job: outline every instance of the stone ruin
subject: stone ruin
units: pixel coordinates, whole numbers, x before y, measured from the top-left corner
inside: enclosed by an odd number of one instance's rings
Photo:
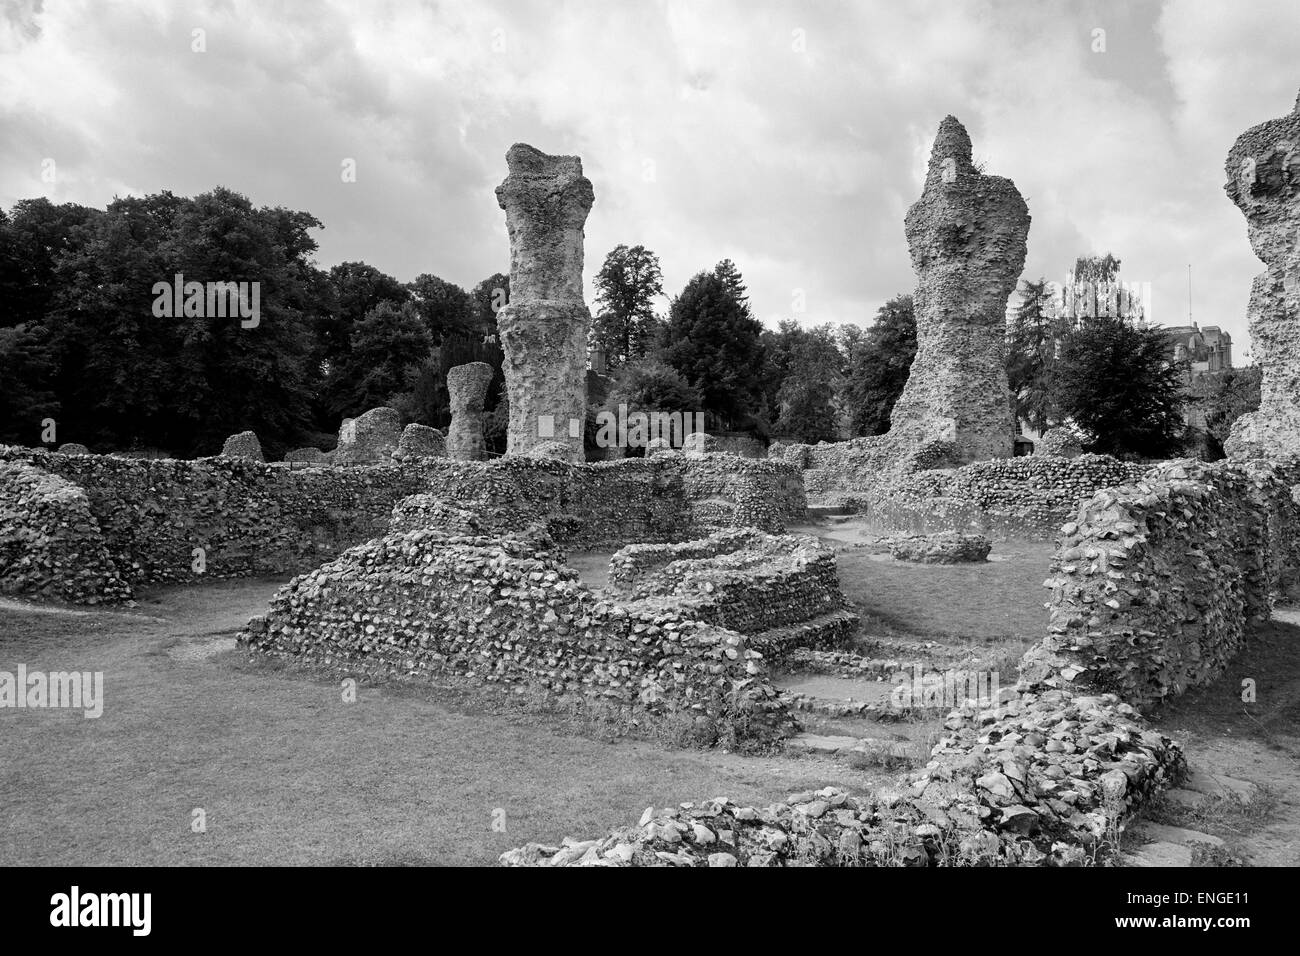
[[[407,425],[403,430],[396,450],[392,456],[396,459],[405,460],[425,458],[447,457],[445,435],[438,429],[416,423]]]
[[[58,447],[57,452],[61,454],[76,455],[86,455],[90,454],[89,449],[84,444],[76,443],[64,443]]]
[[[355,419],[344,419],[339,432],[338,444],[332,455],[332,463],[338,465],[355,465],[384,463],[390,461],[398,445],[401,428],[399,412],[390,407],[382,406],[370,410]]]
[[[256,432],[249,430],[230,436],[225,441],[220,456],[224,458],[238,458],[261,462],[265,460]]]
[[[952,115],[942,121],[930,157],[923,195],[906,214],[905,231],[918,283],[913,297],[919,346],[904,390],[892,412],[890,434],[916,445],[937,439],[955,444],[957,463],[1012,456],[1015,427],[1005,369],[1005,309],[1023,268],[1030,219],[1025,202],[1011,180],[982,173],[972,163],[972,143],[963,125]]]
[[[490,365],[482,362],[473,362],[448,369],[447,384],[451,408],[451,421],[446,439],[446,451],[449,458],[466,461],[476,461],[487,457],[483,433],[486,395],[494,373]]]
[[[816,445],[773,443],[767,454],[802,468],[810,497],[820,504],[889,505],[896,487],[916,473],[1013,457],[1016,429],[1005,371],[1005,317],[1007,302],[1023,269],[1030,218],[1023,198],[1010,179],[982,173],[972,162],[971,139],[958,119],[948,115],[940,125],[929,160],[923,193],[905,216],[905,231],[917,280],[914,303],[919,346],[905,387],[891,413],[891,428],[887,434]]]
[[[497,312],[499,337],[505,358],[503,367],[510,409],[506,454],[521,455],[540,442],[560,442],[568,447],[568,461],[584,462],[583,426],[586,413],[586,362],[590,314],[583,298],[583,227],[594,200],[592,184],[584,177],[580,158],[573,156],[551,156],[525,144],[514,144],[506,155],[509,173],[496,192],[500,207],[505,210],[511,249],[510,302]]]
[[[1300,97],[1290,114],[1252,127],[1238,138],[1227,156],[1225,191],[1246,218],[1250,246],[1267,268],[1253,280],[1248,310],[1250,335],[1257,362],[1263,370],[1260,408],[1236,420],[1224,448],[1233,459],[1300,454]]]

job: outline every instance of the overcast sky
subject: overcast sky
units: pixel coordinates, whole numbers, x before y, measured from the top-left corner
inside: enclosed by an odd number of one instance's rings
[[[1187,264],[1192,263],[1193,319],[1229,329],[1241,365],[1250,279],[1264,268],[1250,253],[1243,219],[1223,194],[1224,158],[1240,131],[1291,110],[1300,82],[1300,8],[1294,0],[1268,2],[853,2],[461,0],[450,2],[92,2],[4,0],[0,28],[0,206],[37,195],[102,207],[114,198],[164,190],[188,196],[225,184],[256,203],[306,210],[321,218],[319,264],[362,259],[405,281],[427,271],[466,287],[509,266],[504,216],[493,197],[513,141],[580,156],[597,195],[585,232],[588,283],[613,245],[642,243],[660,256],[668,292],[726,256],[738,262],[763,321],[868,322],[885,299],[914,286],[903,233],[904,211],[919,196],[926,157],[939,122],[949,112],[965,122],[986,170],[1015,180],[1033,216],[1025,276],[1061,280],[1077,255],[1110,251],[1123,261],[1122,278],[1152,284],[1155,321],[1173,325],[1187,320]],[[42,161],[55,159],[56,182],[41,181]],[[346,159],[356,162],[356,182],[341,181]],[[207,51],[194,52],[199,29]]]

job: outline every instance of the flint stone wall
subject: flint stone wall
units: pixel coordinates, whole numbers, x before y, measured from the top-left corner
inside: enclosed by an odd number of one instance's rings
[[[344,419],[340,428],[338,444],[333,453],[331,461],[337,465],[376,464],[391,462],[393,453],[397,450],[401,429],[399,412],[390,407],[382,406],[370,410],[355,419]]]
[[[662,458],[579,465],[514,457],[485,463],[422,458],[397,465],[296,468],[220,457],[187,461],[59,454],[14,446],[0,446],[0,460],[31,465],[81,487],[119,574],[131,584],[308,570],[351,546],[386,531],[394,506],[410,496],[437,491],[490,521],[518,529],[542,521],[567,547],[615,549],[633,541],[677,541],[721,528],[753,526],[776,532],[803,516],[805,504],[797,471],[775,462],[741,460],[730,456]],[[206,575],[191,571],[193,548],[205,548]]]
[[[983,534],[992,538],[1053,539],[1080,502],[1103,488],[1136,480],[1150,468],[1148,464],[1122,462],[1109,456],[1086,455],[1070,458],[1037,455],[977,462],[954,469],[893,470],[880,456],[881,446],[876,439],[860,439],[842,443],[785,446],[778,451],[788,463],[805,466],[802,475],[807,497],[812,504],[846,506],[874,520],[882,530],[921,534],[954,531]]]
[[[244,431],[226,438],[221,452],[220,457],[245,459],[258,462],[266,461],[256,433],[252,431]]]
[[[610,590],[619,596],[681,608],[693,618],[743,633],[771,661],[800,648],[822,648],[842,645],[858,626],[858,618],[839,586],[834,554],[809,535],[768,535],[750,528],[720,532],[701,540],[665,545],[632,545],[617,552],[610,561]]]
[[[748,648],[744,636],[691,619],[680,610],[619,604],[594,594],[543,545],[510,537],[473,537],[428,528],[391,534],[355,547],[321,568],[294,579],[273,598],[267,614],[251,620],[238,642],[252,654],[375,677],[428,681],[461,678],[478,686],[494,686],[643,732],[669,720],[703,743],[758,745],[790,732],[794,721],[765,674],[761,656]]]
[[[1081,696],[1047,681],[1007,688],[999,708],[964,707],[953,711],[925,769],[907,776],[905,791],[889,787],[859,796],[831,788],[791,795],[786,801],[763,808],[739,806],[722,798],[645,811],[638,822],[594,839],[566,839],[562,845],[531,843],[501,855],[502,866],[543,866],[1082,866],[1122,821],[1186,773],[1185,759],[1172,740],[1142,726],[1134,709],[1111,695]]]
[[[1300,455],[1300,97],[1290,114],[1254,126],[1237,138],[1226,160],[1226,193],[1246,219],[1250,247],[1267,268],[1253,279],[1248,308],[1249,329],[1255,360],[1263,369],[1259,410],[1240,416],[1224,449],[1233,458],[1278,457]]]
[[[902,536],[888,540],[889,554],[896,559],[925,564],[948,564],[985,562],[993,546],[987,537],[977,534],[964,534],[953,532],[943,532],[935,534]]]
[[[1268,618],[1274,597],[1294,584],[1300,574],[1300,509],[1292,493],[1300,475],[1295,459],[1285,464],[1216,462],[1211,464],[1184,460],[1161,464],[1136,483],[1102,491],[1081,505],[1075,518],[1065,526],[1047,586],[1051,589],[1049,637],[1025,657],[1031,673],[1057,672],[1081,685],[1110,691],[1143,708],[1217,678],[1240,649],[1249,625]]]
[[[0,593],[32,595],[39,598],[91,604],[120,602],[132,598],[132,590],[120,575],[83,490],[71,482],[21,462],[0,462]]]

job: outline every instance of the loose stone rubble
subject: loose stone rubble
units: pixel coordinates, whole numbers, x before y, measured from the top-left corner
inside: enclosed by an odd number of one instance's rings
[[[718,439],[704,432],[692,432],[684,437],[682,444],[682,453],[696,456],[721,453]]]
[[[1067,426],[1059,426],[1046,431],[1039,440],[1035,442],[1034,456],[1049,456],[1073,458],[1082,454],[1087,437],[1081,428]]]
[[[942,532],[937,534],[900,536],[888,539],[887,544],[891,556],[900,560],[926,564],[949,564],[985,562],[992,548],[992,543],[987,537],[977,534],[963,534],[956,532]]]
[[[355,419],[344,419],[339,434],[338,444],[332,455],[332,464],[339,465],[381,464],[390,462],[398,446],[401,428],[399,413],[394,408],[383,406],[369,410]]]
[[[224,458],[244,459],[261,462],[265,460],[257,435],[252,431],[245,431],[229,437],[225,440],[220,456]]]
[[[1180,750],[1170,739],[1140,726],[1135,709],[1111,696],[1078,696],[1050,681],[1007,688],[999,704],[984,709],[971,705],[952,711],[927,767],[905,778],[906,790],[886,788],[862,797],[832,788],[801,793],[766,808],[741,807],[724,798],[659,810],[648,807],[636,826],[617,829],[602,839],[565,841],[560,847],[531,843],[503,854],[499,861],[506,866],[1075,866],[1089,864],[1098,850],[1115,846],[1122,821],[1154,794],[1178,781],[1187,768]]]
[[[1227,156],[1225,191],[1245,217],[1251,248],[1267,268],[1253,280],[1248,312],[1250,334],[1255,361],[1263,370],[1259,410],[1239,417],[1224,448],[1234,459],[1300,455],[1300,99],[1290,114],[1252,127],[1238,138]]]
[[[906,213],[906,235],[918,281],[914,296],[918,346],[906,386],[891,413],[890,439],[916,447],[935,439],[956,445],[956,464],[1011,456],[1014,427],[1005,370],[1005,310],[1023,268],[1030,218],[1024,200],[1010,179],[983,174],[972,163],[970,138],[961,123],[950,115],[942,121],[930,157],[923,195]]]
[[[88,448],[84,444],[76,443],[64,443],[58,447],[57,452],[61,454],[76,455],[85,455],[90,453]]]
[[[484,439],[484,420],[486,396],[493,374],[491,366],[480,361],[450,368],[447,375],[447,387],[449,392],[452,418],[446,438],[447,457],[463,461],[477,461],[486,457],[486,445]]]
[[[591,318],[583,298],[583,227],[594,200],[593,186],[583,174],[581,160],[574,156],[551,156],[525,144],[514,144],[506,155],[509,174],[496,191],[500,207],[505,211],[511,248],[510,301],[497,312],[497,325],[505,360],[503,367],[510,411],[506,454],[521,455],[542,441],[557,441],[567,446],[569,462],[583,462],[583,425],[586,415],[586,377],[587,341]]]
[[[396,450],[393,456],[395,460],[406,460],[418,458],[447,457],[446,438],[440,430],[416,423],[407,425],[403,430]]]

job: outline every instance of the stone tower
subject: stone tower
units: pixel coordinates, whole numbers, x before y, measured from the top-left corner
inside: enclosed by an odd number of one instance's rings
[[[498,333],[505,358],[503,368],[510,409],[507,455],[521,455],[542,444],[558,450],[567,449],[567,460],[583,462],[583,424],[585,420],[587,339],[591,318],[583,297],[584,224],[594,200],[592,184],[584,177],[579,157],[547,155],[526,144],[515,144],[507,153],[508,176],[495,192],[500,206],[505,211],[511,249],[510,300],[497,314]]]
[[[1226,158],[1226,193],[1246,218],[1248,237],[1254,252],[1267,269],[1254,278],[1247,311],[1255,361],[1262,367],[1261,402],[1258,411],[1240,416],[1224,448],[1231,457],[1279,457],[1300,454],[1300,97],[1290,114],[1252,127],[1238,138]]]
[[[966,130],[953,115],[942,121],[931,154],[922,196],[907,212],[904,228],[917,281],[914,300],[918,347],[906,386],[891,414],[891,441],[917,447],[938,438],[956,443],[960,462],[1012,456],[1016,425],[1012,414],[1005,368],[1005,311],[1023,269],[1030,218],[1026,204],[1011,179],[981,173],[972,163],[972,144]]]

